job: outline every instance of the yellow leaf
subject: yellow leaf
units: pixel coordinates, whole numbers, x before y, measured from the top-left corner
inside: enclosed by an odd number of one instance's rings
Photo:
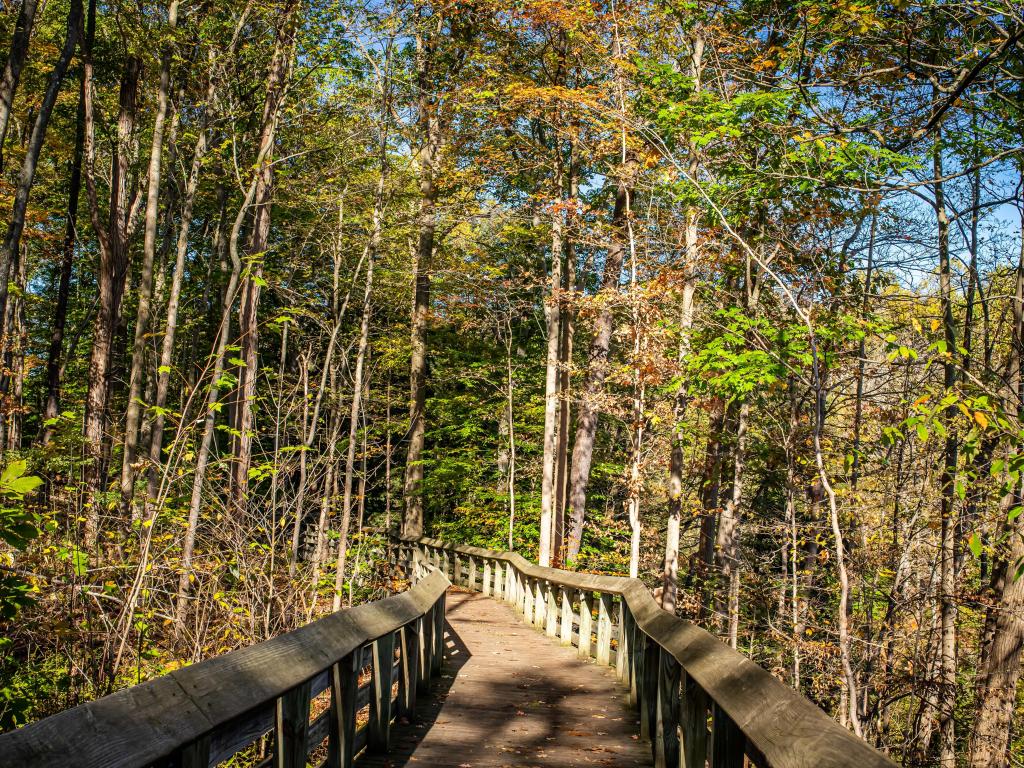
[[[986,415],[983,412],[977,411],[974,414],[974,418],[976,422],[980,425],[982,429],[987,429],[989,425],[989,421]]]

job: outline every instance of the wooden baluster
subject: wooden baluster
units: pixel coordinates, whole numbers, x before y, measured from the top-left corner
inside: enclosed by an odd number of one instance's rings
[[[624,597],[620,595],[617,602],[617,616],[618,638],[616,652],[616,674],[619,681],[628,685],[629,655],[629,641],[630,637],[629,626],[631,616]]]
[[[372,679],[370,693],[370,713],[368,727],[368,749],[373,752],[385,753],[390,747],[390,726],[394,663],[395,633],[390,632],[372,642]]]
[[[490,597],[492,588],[492,564],[490,559],[484,559],[483,564],[483,575],[481,587],[482,594]],[[497,589],[494,594],[498,594]]]
[[[682,728],[682,768],[705,768],[707,756],[708,736],[707,718],[708,706],[708,696],[684,671],[681,676],[682,680],[681,722]]]
[[[453,553],[452,557],[453,559],[453,572],[451,581],[453,585],[460,585],[463,583],[462,566],[462,562],[458,553]]]
[[[417,620],[417,673],[416,677],[417,685],[417,692],[424,695],[429,694],[431,674],[431,657],[432,629],[431,612],[429,611]]]
[[[546,588],[546,598],[547,602],[546,611],[546,634],[550,637],[556,637],[558,633],[558,626],[560,618],[559,613],[556,595],[556,586],[548,581]]]
[[[444,641],[445,609],[446,596],[443,592],[435,604],[432,613],[432,645],[431,672],[432,676],[438,676],[441,672],[445,649]]]
[[[273,764],[275,768],[305,768],[306,762],[310,704],[311,681],[307,681],[285,693],[276,700],[275,715],[275,744]]]
[[[411,720],[415,711],[418,682],[420,620],[418,619],[400,629],[400,659],[401,665],[399,683],[398,716]]]
[[[528,623],[532,623],[534,608],[533,603],[534,601],[533,596],[534,594],[532,581],[528,577],[524,577],[522,585],[523,599],[523,620]]]
[[[572,646],[573,620],[573,614],[571,593],[568,588],[561,586],[560,589],[561,611],[560,638],[562,646]]]
[[[746,737],[731,719],[717,704],[712,702],[712,752],[710,764],[711,768],[743,768]]]
[[[208,768],[210,761],[210,754],[211,736],[208,734],[178,749],[169,764],[175,768]]]
[[[640,699],[640,689],[642,685],[642,669],[644,634],[635,620],[630,620],[629,658],[629,686],[628,701],[631,705],[639,707]]]
[[[543,630],[544,626],[546,610],[546,601],[544,593],[546,581],[538,579],[533,582],[534,588],[534,604],[533,625],[537,628]]]
[[[610,665],[611,635],[611,604],[612,596],[607,593],[601,593],[599,598],[598,609],[597,642],[596,659],[599,664]]]
[[[476,558],[471,556],[469,557],[468,576],[468,586],[471,591],[476,591],[476,581],[477,571]]]
[[[513,604],[517,603],[516,584],[516,574],[511,563],[506,563],[505,568],[505,577],[506,601]]]
[[[500,599],[504,597],[504,588],[502,582],[503,571],[502,570],[501,562],[496,559],[493,563],[493,588],[492,595],[495,597]]]
[[[356,703],[362,654],[362,647],[357,649],[332,666],[330,683],[331,695],[331,712],[328,728],[328,752],[326,768],[350,768],[353,762],[356,726]]]
[[[637,693],[640,718],[640,725],[641,739],[652,739],[656,705],[658,661],[658,645],[644,633],[639,637],[639,664],[638,673],[639,681]]]
[[[591,654],[591,638],[593,617],[591,604],[592,594],[586,591],[580,591],[579,596],[579,604],[580,608],[579,621],[579,632],[578,655],[585,658],[589,658]]]
[[[680,759],[679,729],[681,667],[672,654],[659,646],[660,670],[657,682],[656,734],[654,754],[655,768],[678,768]]]

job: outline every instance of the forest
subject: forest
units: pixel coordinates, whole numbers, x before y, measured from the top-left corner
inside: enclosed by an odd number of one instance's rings
[[[905,766],[1024,766],[1024,516],[1024,10],[1013,0],[829,0],[13,0],[0,4],[0,225],[0,732],[390,592],[383,557],[389,540],[424,536],[519,553],[541,565],[642,578],[664,608],[701,625],[811,699],[846,727]]]

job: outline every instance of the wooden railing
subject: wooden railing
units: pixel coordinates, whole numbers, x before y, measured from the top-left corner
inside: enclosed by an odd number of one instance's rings
[[[270,753],[261,764],[278,768],[305,768],[309,755],[323,755],[320,765],[335,768],[349,767],[359,750],[387,751],[392,719],[413,715],[417,690],[424,691],[440,670],[444,649],[445,592],[450,583],[439,571],[425,574],[411,590],[389,598],[338,612],[285,635],[205,661],[58,714],[0,737],[0,766],[7,768],[143,768],[147,766],[198,768],[213,767],[271,733]],[[356,715],[368,707],[368,721]]]
[[[449,577],[452,583],[509,602],[525,620],[563,644],[577,647],[580,657],[593,657],[599,664],[614,665],[619,680],[628,687],[630,703],[639,708],[641,737],[651,741],[653,761],[658,768],[743,768],[746,760],[761,768],[896,768],[894,763],[828,717],[821,709],[742,655],[702,629],[661,609],[643,583],[636,579],[578,573],[536,566],[517,554],[450,544],[427,538],[403,542],[415,575],[430,579],[439,571]]]

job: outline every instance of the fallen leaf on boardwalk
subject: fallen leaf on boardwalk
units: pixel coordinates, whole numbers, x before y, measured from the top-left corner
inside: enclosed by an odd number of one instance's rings
[[[524,716],[527,714],[523,711],[519,710],[517,710],[516,714],[519,716]]]

